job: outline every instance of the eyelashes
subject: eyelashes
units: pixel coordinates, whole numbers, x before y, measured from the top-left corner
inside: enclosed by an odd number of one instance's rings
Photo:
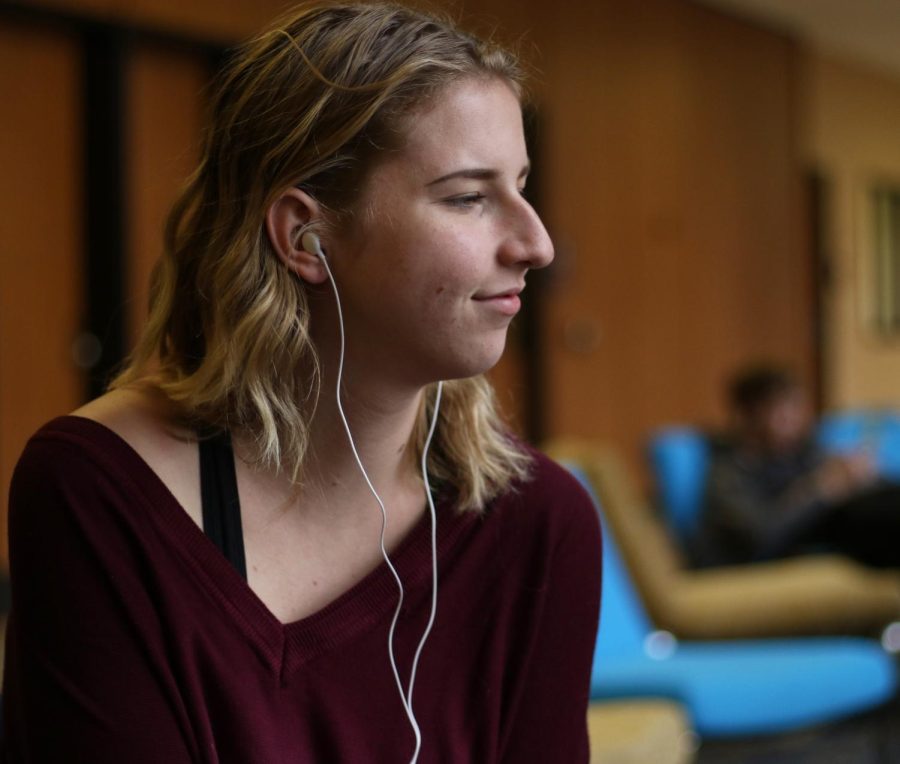
[[[480,192],[476,192],[448,198],[443,200],[445,204],[451,207],[462,209],[472,208],[484,201],[488,197]]]
[[[443,199],[442,202],[448,206],[458,209],[470,209],[480,205],[488,200],[488,196],[480,192],[473,192]],[[519,195],[525,198],[525,189],[523,187],[518,189]]]

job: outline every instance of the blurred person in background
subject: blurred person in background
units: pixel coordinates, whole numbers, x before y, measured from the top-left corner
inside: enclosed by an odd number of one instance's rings
[[[705,507],[689,551],[699,566],[739,564],[811,552],[833,552],[845,554],[865,564],[877,567],[900,566],[900,487],[878,477],[871,455],[863,450],[853,453],[827,454],[814,442],[814,419],[807,393],[790,370],[773,365],[757,365],[737,372],[729,386],[729,401],[735,424],[733,440],[715,449],[708,478]]]

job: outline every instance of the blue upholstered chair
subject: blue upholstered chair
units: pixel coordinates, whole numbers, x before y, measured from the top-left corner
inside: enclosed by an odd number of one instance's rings
[[[654,434],[649,443],[649,453],[659,501],[669,528],[683,544],[690,538],[698,522],[704,499],[705,487],[710,463],[711,447],[708,437],[699,429],[685,426],[672,426],[660,430]]]
[[[781,732],[845,717],[884,702],[895,692],[897,677],[894,663],[877,642],[868,639],[827,637],[745,641],[679,642],[666,633],[655,631],[620,556],[611,531],[604,521],[604,576],[601,625],[594,656],[591,683],[591,699],[662,697],[683,703],[697,732],[704,737],[742,736]],[[576,475],[598,502],[584,473],[571,466]]]
[[[900,618],[900,571],[870,569],[839,555],[814,555],[754,564],[695,570],[686,565],[675,531],[649,503],[616,450],[596,441],[568,438],[546,444],[548,451],[563,461],[579,465],[585,471],[604,506],[605,521],[612,527],[621,553],[645,609],[658,628],[666,629],[686,639],[761,638],[826,634],[869,634]],[[690,507],[691,491],[699,492],[703,489],[697,484],[673,495]],[[698,433],[688,431],[696,455],[708,446]]]
[[[889,410],[853,410],[828,414],[822,418],[817,431],[817,438],[822,447],[833,453],[843,453],[866,448],[871,450],[880,474],[888,479],[900,481],[900,412]]]

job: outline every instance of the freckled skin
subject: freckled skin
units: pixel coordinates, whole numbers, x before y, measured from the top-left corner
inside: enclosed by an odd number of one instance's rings
[[[410,116],[405,123],[404,149],[383,160],[369,175],[358,204],[369,213],[354,231],[336,232],[329,243],[332,266],[344,306],[349,361],[359,374],[364,370],[405,386],[421,386],[437,380],[467,377],[487,371],[501,358],[511,317],[479,297],[522,288],[527,270],[551,263],[553,247],[539,218],[522,196],[528,165],[519,99],[504,81],[471,79],[449,85],[429,107]],[[484,172],[479,176],[457,174],[472,169]]]

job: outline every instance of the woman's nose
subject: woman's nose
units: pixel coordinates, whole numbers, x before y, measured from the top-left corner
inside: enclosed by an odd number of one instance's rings
[[[521,264],[528,268],[542,268],[550,264],[554,257],[554,247],[545,227],[536,212],[526,200],[520,198],[515,210],[509,222],[509,229],[500,255],[505,264],[510,265]]]

